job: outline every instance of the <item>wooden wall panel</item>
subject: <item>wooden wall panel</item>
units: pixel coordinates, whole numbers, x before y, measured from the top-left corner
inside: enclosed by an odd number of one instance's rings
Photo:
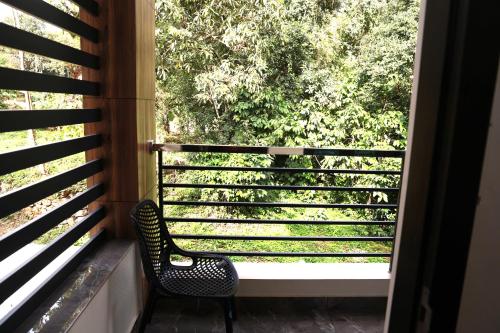
[[[87,152],[87,161],[101,156],[105,161],[105,171],[87,180],[89,186],[101,182],[106,183],[107,193],[98,202],[109,209],[109,217],[97,227],[105,227],[113,238],[133,238],[134,234],[129,219],[129,211],[141,198],[155,198],[156,170],[155,156],[147,151],[147,141],[155,139],[154,88],[154,4],[149,0],[98,0],[101,15],[97,18],[81,10],[81,19],[100,30],[100,43],[94,44],[82,38],[81,45],[83,50],[99,55],[101,59],[101,70],[83,69],[83,79],[100,82],[102,94],[98,97],[84,97],[84,107],[91,108],[97,107],[102,109],[103,117],[102,122],[85,125],[85,134],[101,133],[104,139],[104,147]]]
[[[137,100],[137,107],[138,114],[137,121],[137,126],[138,142],[141,142],[138,146],[138,170],[139,168],[138,179],[139,197],[154,199],[156,196],[157,180],[156,172],[157,154],[151,154],[148,150],[148,140],[151,140],[155,138],[155,127],[154,100]]]
[[[154,34],[155,29],[154,20],[154,6],[146,1],[142,2],[136,2],[136,32],[137,40],[141,40],[137,44],[136,53],[137,63],[141,65],[136,67],[137,95],[138,99],[154,100],[155,92],[155,58],[150,56],[155,53]]]

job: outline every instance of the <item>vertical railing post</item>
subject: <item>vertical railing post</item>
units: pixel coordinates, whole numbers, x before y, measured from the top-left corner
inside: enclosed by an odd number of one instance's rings
[[[161,214],[161,216],[162,220],[164,216],[163,199],[163,171],[162,167],[163,163],[163,156],[161,148],[158,151],[158,204]]]
[[[398,193],[397,204],[395,224],[393,233],[393,237],[391,253],[390,259],[389,272],[393,271],[392,270],[393,263],[394,257],[394,253],[396,237],[398,227],[398,223],[400,207],[400,202],[402,185],[402,181],[404,169],[406,153],[405,153],[401,159],[401,167],[398,186],[399,190]]]

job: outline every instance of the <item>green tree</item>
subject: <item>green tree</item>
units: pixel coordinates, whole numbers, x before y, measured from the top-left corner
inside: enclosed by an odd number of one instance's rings
[[[159,111],[161,122],[177,124],[174,131],[170,125],[163,126],[183,141],[247,144],[334,146],[405,148],[412,67],[417,25],[418,3],[414,1],[355,0],[341,1],[296,0],[284,1],[194,1],[162,0],[157,3],[157,68],[158,90],[162,96]]]

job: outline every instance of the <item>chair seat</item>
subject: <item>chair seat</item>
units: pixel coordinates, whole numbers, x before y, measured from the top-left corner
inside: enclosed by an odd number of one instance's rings
[[[206,257],[204,258],[195,258],[192,266],[183,266],[167,265],[160,276],[160,283],[167,293],[176,295],[180,295],[202,297],[226,297],[234,295],[238,284],[238,275],[232,264],[225,257]]]

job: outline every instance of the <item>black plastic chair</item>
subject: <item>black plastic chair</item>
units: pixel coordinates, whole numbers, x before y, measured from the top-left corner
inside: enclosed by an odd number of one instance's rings
[[[224,309],[226,332],[232,332],[232,321],[235,317],[234,298],[239,281],[237,273],[231,261],[226,256],[183,251],[174,243],[168,231],[166,224],[162,222],[162,216],[157,205],[152,200],[145,200],[136,205],[130,214],[132,221],[137,232],[144,271],[149,282],[149,297],[140,323],[139,332],[143,332],[146,324],[150,322],[156,301],[159,296],[186,296],[212,298],[216,298],[222,301]],[[190,258],[193,263],[188,266],[181,266],[172,264],[171,259],[172,254]]]

